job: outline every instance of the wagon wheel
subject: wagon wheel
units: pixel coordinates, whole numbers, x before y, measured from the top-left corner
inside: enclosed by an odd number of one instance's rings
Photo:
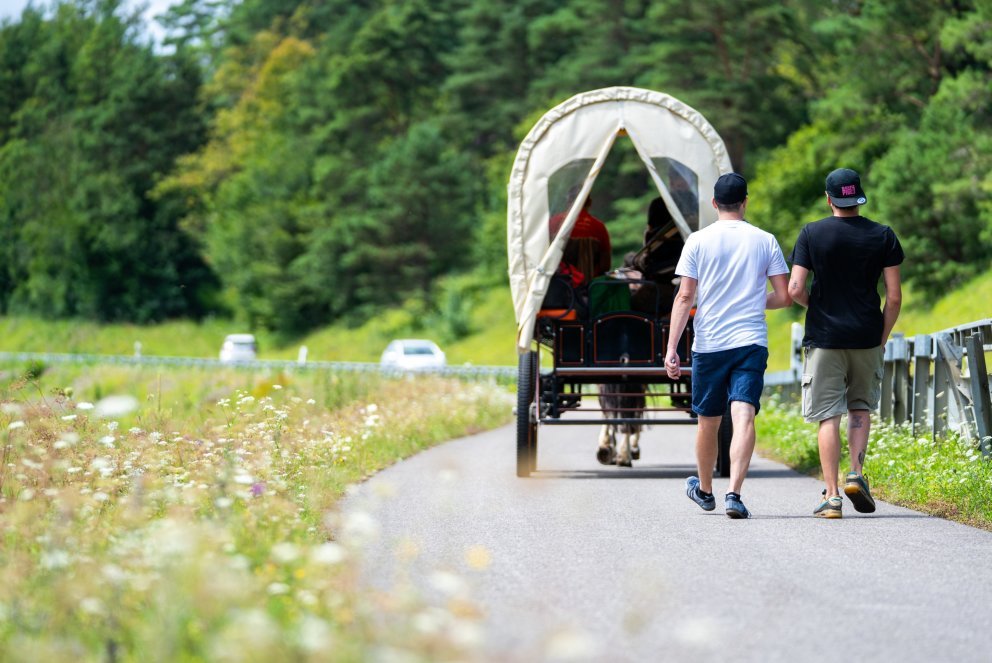
[[[538,368],[537,352],[529,351],[519,357],[518,368],[516,421],[517,451],[517,468],[516,472],[518,477],[528,477],[536,466],[537,436],[537,426],[531,415],[532,405],[535,399]]]
[[[729,402],[727,408],[722,418],[718,433],[718,455],[716,469],[720,477],[729,477],[731,467],[730,452],[731,442],[733,434],[733,425]]]

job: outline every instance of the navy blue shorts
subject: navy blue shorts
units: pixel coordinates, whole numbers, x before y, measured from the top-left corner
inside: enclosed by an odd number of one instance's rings
[[[706,353],[692,352],[692,410],[701,416],[720,416],[725,413],[729,402],[738,401],[753,404],[756,414],[760,407],[760,398],[763,388],[763,378],[767,366],[768,348],[758,345],[749,345],[722,351]]]

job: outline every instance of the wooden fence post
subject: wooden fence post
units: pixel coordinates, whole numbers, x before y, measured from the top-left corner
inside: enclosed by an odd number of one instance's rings
[[[930,374],[930,360],[932,348],[932,342],[930,336],[925,334],[915,336],[914,347],[913,392],[912,425],[914,434],[919,434],[924,425],[928,425],[933,412],[931,405],[930,398],[933,392],[929,390]]]
[[[986,367],[983,335],[980,331],[968,337],[967,342],[967,351],[973,409],[980,448],[985,457],[992,455],[992,405],[989,388],[989,378]]]

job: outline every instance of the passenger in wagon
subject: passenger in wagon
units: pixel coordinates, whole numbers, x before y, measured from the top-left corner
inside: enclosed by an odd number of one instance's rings
[[[654,281],[654,288],[641,288],[634,298],[634,309],[652,313],[660,306],[659,313],[666,314],[670,312],[675,290],[673,283],[675,267],[679,259],[684,243],[672,216],[662,198],[656,197],[649,205],[643,246],[637,253],[625,258],[625,266],[631,266],[639,272],[644,279]]]
[[[612,250],[609,233],[604,223],[589,212],[592,202],[591,197],[587,197],[573,227],[564,251],[561,262],[567,269],[580,271],[579,284],[587,284],[594,278],[609,272],[612,260],[611,256]],[[567,210],[551,217],[549,221],[549,239],[553,241],[567,215]],[[573,190],[569,196],[570,202],[574,200],[579,191]]]

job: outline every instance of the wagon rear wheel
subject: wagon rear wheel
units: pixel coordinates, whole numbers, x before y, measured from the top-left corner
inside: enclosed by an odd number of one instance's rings
[[[730,450],[733,433],[733,425],[729,403],[722,418],[718,434],[718,455],[716,468],[717,472],[720,477],[729,477],[731,464],[730,457]]]
[[[535,401],[538,369],[537,352],[529,351],[519,357],[518,365],[516,423],[517,447],[517,468],[516,472],[518,477],[528,477],[536,467],[537,435],[537,426],[532,417],[532,405]]]

